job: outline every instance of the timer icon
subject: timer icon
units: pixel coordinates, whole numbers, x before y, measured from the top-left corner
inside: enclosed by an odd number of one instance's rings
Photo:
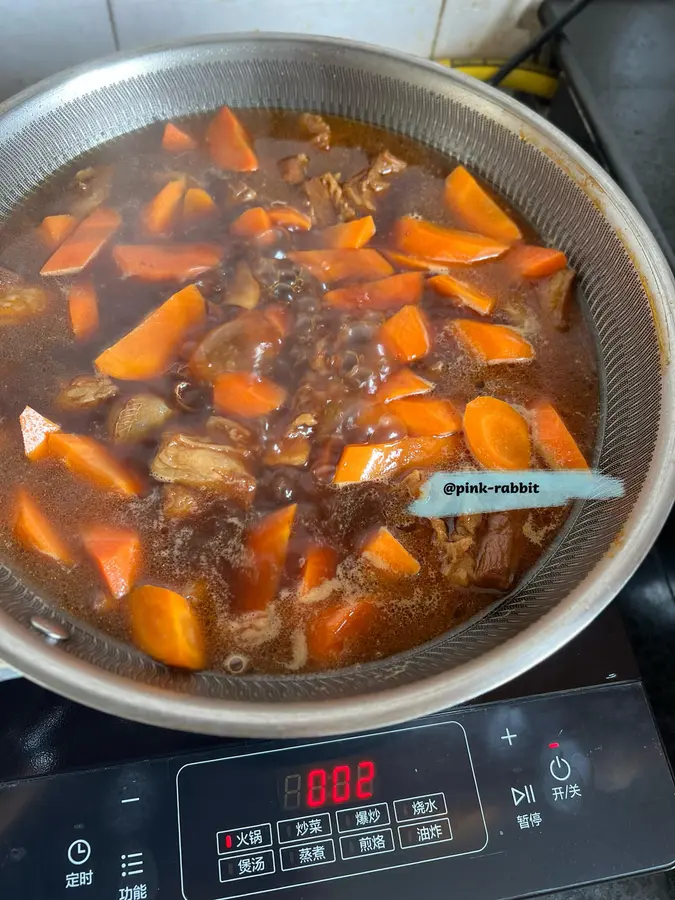
[[[79,866],[87,862],[91,854],[91,846],[86,840],[80,839],[72,842],[67,851],[68,858],[71,864]]]

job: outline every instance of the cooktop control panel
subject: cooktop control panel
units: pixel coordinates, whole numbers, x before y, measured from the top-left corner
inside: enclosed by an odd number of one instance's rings
[[[425,900],[446,897],[449,882],[455,894],[482,900],[525,895],[672,865],[675,860],[675,786],[639,681],[466,708],[380,732],[326,740],[284,742],[229,741],[206,754],[148,760],[109,768],[24,779],[0,786],[0,896],[5,900],[149,900],[166,897],[194,900],[227,900],[268,895],[296,900],[332,900],[381,896],[409,899],[423,882]]]

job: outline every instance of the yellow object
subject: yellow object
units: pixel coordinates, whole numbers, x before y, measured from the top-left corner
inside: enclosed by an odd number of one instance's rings
[[[554,95],[558,82],[554,76],[544,71],[521,67],[514,70],[505,77],[499,86],[549,99]],[[464,60],[440,59],[436,61],[442,65],[449,67],[482,81],[487,81],[499,70],[499,65],[485,62],[476,62]]]

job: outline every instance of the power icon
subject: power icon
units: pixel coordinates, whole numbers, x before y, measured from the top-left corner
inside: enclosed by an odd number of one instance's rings
[[[566,781],[570,776],[571,772],[571,768],[568,762],[563,757],[557,756],[551,761],[549,768],[553,778],[559,781]]]

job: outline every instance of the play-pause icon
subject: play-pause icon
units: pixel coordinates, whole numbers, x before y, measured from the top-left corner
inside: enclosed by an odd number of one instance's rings
[[[512,787],[511,790],[514,806],[518,806],[523,802],[530,804],[535,802],[535,796],[532,784],[523,786],[522,790],[517,788]]]

